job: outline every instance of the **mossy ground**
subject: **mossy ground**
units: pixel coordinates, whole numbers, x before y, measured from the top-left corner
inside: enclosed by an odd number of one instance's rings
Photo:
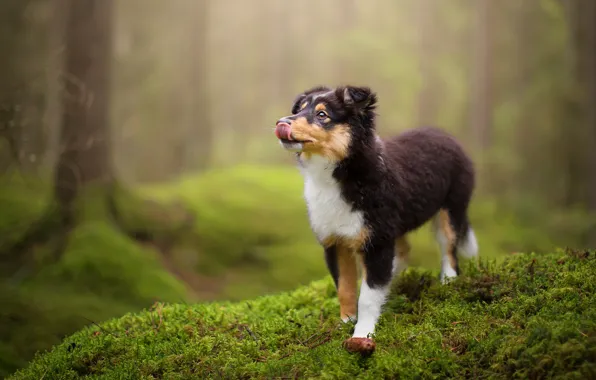
[[[36,270],[16,273],[8,278],[0,278],[0,378],[25,365],[36,351],[48,349],[67,335],[93,322],[99,322],[150,306],[154,302],[194,302],[197,292],[201,300],[247,300],[261,295],[290,290],[328,275],[318,246],[310,230],[302,194],[302,180],[296,168],[241,166],[184,178],[171,184],[159,184],[138,189],[117,199],[123,223],[130,230],[141,228],[155,237],[174,236],[169,258],[173,266],[200,275],[201,281],[192,285],[201,291],[189,292],[176,274],[164,265],[163,255],[129,238],[108,221],[102,203],[91,199],[82,210],[84,221],[73,231],[60,261],[45,263],[50,248],[44,244],[31,247]],[[517,217],[498,208],[496,203],[479,198],[472,205],[471,214],[484,258],[502,258],[506,252],[550,249],[558,239],[540,224],[521,223]],[[0,249],[17,241],[47,208],[52,190],[47,181],[15,175],[0,177]],[[438,250],[427,227],[412,235],[413,254],[411,264],[423,269],[438,270]],[[192,223],[184,228],[186,211],[193,216]],[[156,201],[149,204],[141,202],[136,193]]]
[[[148,378],[176,379],[203,378],[369,378],[556,378],[575,379],[594,378],[596,373],[596,260],[594,253],[569,251],[543,255],[529,254],[513,255],[501,263],[485,262],[479,266],[465,265],[465,274],[449,285],[440,285],[435,272],[410,269],[397,279],[377,330],[377,351],[367,360],[346,352],[341,347],[342,340],[349,336],[351,326],[340,324],[334,287],[328,278],[291,292],[238,303],[216,302],[190,305],[178,304],[159,304],[153,309],[111,320],[98,326],[90,326],[67,338],[49,353],[37,356],[27,368],[15,374],[11,379],[56,378],[67,379],[85,375],[97,379]]]
[[[149,306],[156,301],[183,302],[189,299],[185,285],[163,268],[158,253],[154,250],[144,248],[120,232],[103,218],[89,216],[72,231],[59,261],[47,260],[52,254],[53,240],[29,247],[27,265],[16,272],[0,277],[0,379],[25,365],[37,351],[47,349],[61,341],[63,337],[91,323],[98,322]],[[37,222],[47,209],[51,194],[51,187],[41,180],[24,179],[17,174],[0,180],[0,250],[19,240],[33,224]]]

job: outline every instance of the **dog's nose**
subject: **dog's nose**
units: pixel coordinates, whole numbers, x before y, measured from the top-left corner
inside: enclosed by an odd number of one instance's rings
[[[291,120],[285,119],[287,118],[283,118],[279,120],[278,120],[276,124],[275,133],[278,139],[292,140],[291,127]]]
[[[290,120],[286,118],[282,118],[277,121],[276,126],[280,125],[281,124],[287,124],[289,127],[291,124],[291,120]]]

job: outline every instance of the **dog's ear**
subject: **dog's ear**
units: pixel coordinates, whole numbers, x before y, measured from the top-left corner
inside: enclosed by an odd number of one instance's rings
[[[353,108],[359,111],[373,110],[376,106],[377,98],[376,94],[368,87],[364,87],[346,86],[347,87],[340,88],[337,95],[341,99],[342,99],[345,105]]]
[[[291,111],[292,114],[295,114],[299,112],[301,104],[306,97],[307,95],[303,93],[304,94],[300,94],[294,101]]]

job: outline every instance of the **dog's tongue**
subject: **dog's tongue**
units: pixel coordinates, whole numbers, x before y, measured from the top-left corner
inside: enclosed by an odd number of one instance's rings
[[[289,124],[285,123],[280,123],[276,125],[275,132],[277,138],[279,139],[292,140],[291,133],[291,128]]]

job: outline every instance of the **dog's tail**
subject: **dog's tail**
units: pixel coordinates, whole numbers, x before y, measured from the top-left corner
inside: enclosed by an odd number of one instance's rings
[[[478,252],[479,248],[476,236],[471,226],[468,226],[467,232],[465,236],[458,244],[457,249],[458,247],[458,252],[462,257],[467,258],[472,258],[478,256]]]

